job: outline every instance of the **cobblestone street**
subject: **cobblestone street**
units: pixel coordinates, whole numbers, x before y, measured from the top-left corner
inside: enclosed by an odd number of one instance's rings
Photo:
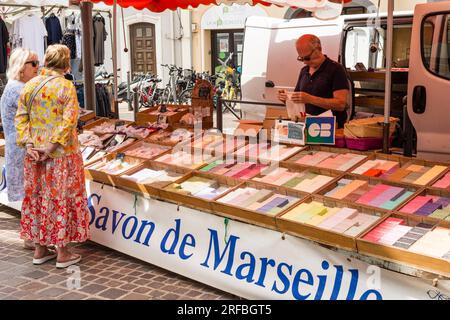
[[[91,242],[74,246],[74,252],[83,256],[78,268],[56,269],[53,260],[38,266],[32,264],[33,251],[23,249],[23,241],[19,239],[20,212],[0,205],[0,299],[9,299],[42,300],[46,299],[67,300],[89,299],[158,300],[221,300],[240,299],[235,296],[197,282],[109,249]],[[80,281],[76,281],[78,273]]]

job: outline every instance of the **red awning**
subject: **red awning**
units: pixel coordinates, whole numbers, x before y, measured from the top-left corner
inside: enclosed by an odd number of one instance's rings
[[[117,4],[122,7],[126,8],[131,6],[137,9],[141,10],[146,8],[153,12],[161,12],[167,9],[171,10],[175,10],[178,8],[185,9],[190,6],[197,7],[202,4],[205,5],[216,4],[216,0],[117,0]],[[98,3],[103,2],[109,5],[113,5],[114,0],[89,0],[92,2]],[[253,4],[262,4],[267,6],[272,4],[261,0],[253,0]],[[345,3],[351,2],[351,0],[344,0]]]

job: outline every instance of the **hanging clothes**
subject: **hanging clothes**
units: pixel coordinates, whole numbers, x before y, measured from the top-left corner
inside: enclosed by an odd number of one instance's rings
[[[7,60],[8,55],[7,48],[7,44],[9,41],[9,33],[7,29],[7,27],[4,21],[0,18],[0,73],[5,73],[7,68]]]
[[[63,36],[62,31],[62,30],[59,18],[57,17],[52,13],[45,21],[45,24],[48,35],[47,40],[47,45],[58,44],[61,42]]]
[[[44,58],[44,39],[47,35],[47,31],[43,22],[42,19],[32,14],[28,14],[14,21],[13,30],[13,39],[14,48],[19,47],[26,48],[36,52],[38,56],[40,63],[43,64]]]
[[[66,30],[66,31],[63,36],[62,39],[61,43],[65,45],[69,48],[71,53],[70,57],[71,59],[75,59],[76,57],[76,46],[75,31],[71,30]]]
[[[104,48],[105,46],[104,42],[106,41],[108,35],[106,31],[105,25],[105,21],[104,17],[99,14],[97,14],[93,19],[94,41],[94,65],[99,66],[104,64],[105,50]]]
[[[108,117],[112,114],[111,109],[110,95],[107,87],[105,84],[101,84],[97,83],[95,86],[96,92],[96,115],[100,117]]]

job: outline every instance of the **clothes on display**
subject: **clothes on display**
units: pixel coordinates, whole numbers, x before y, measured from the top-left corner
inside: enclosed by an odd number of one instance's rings
[[[48,36],[47,39],[47,45],[58,44],[61,42],[63,36],[62,31],[61,24],[59,18],[53,13],[48,17],[46,18],[45,23],[46,28]]]
[[[76,31],[67,29],[63,35],[61,43],[65,45],[69,48],[71,55],[70,53],[70,58],[73,59],[77,58],[76,57],[76,47],[75,32]]]
[[[9,41],[9,32],[8,32],[6,24],[0,16],[0,73],[5,73],[7,68],[7,60],[8,54],[7,49],[7,45]]]
[[[109,117],[111,113],[111,106],[110,95],[109,90],[107,86],[103,84],[97,84],[95,85],[96,93],[96,115],[100,117]]]
[[[12,47],[15,48],[20,47],[29,49],[36,52],[38,56],[40,63],[43,64],[44,58],[44,54],[45,50],[44,43],[45,43],[44,39],[47,35],[47,31],[43,21],[37,16],[33,14],[29,14],[21,17],[14,21],[13,26],[12,37]]]
[[[107,38],[107,34],[105,26],[105,18],[99,13],[94,16],[93,20],[94,40],[94,65],[99,66],[104,64],[105,52],[105,42]]]

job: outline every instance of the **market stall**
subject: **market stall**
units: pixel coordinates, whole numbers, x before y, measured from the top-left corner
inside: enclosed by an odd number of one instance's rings
[[[92,240],[108,247],[242,297],[252,299],[362,299],[439,299],[448,297],[450,290],[450,164],[382,154],[378,152],[336,148],[337,138],[314,141],[306,139],[309,144],[295,142],[306,138],[289,134],[284,142],[270,133],[283,129],[283,122],[289,120],[283,115],[268,117],[264,123],[243,122],[233,135],[225,135],[214,130],[203,130],[211,127],[212,97],[206,85],[194,91],[191,106],[162,106],[139,113],[135,122],[104,118],[87,120],[82,126],[79,144],[85,164]],[[309,132],[305,118],[305,126],[298,125],[295,132]],[[5,201],[3,183],[0,202],[13,206]],[[267,135],[263,129],[270,129]]]

